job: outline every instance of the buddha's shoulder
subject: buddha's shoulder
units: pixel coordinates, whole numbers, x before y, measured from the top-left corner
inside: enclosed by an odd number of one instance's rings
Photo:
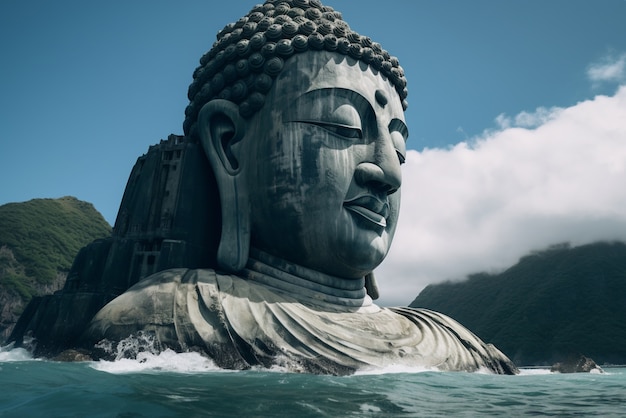
[[[144,278],[107,304],[99,313],[99,316],[106,312],[109,317],[113,311],[121,317],[133,318],[144,312],[150,312],[156,309],[162,310],[168,306],[172,306],[180,295],[191,292],[196,292],[196,288],[201,286],[205,295],[210,295],[219,291],[219,282],[226,287],[232,286],[232,282],[237,279],[228,275],[221,274],[211,269],[198,269],[176,268],[158,272]]]
[[[460,329],[465,330],[465,327],[450,317],[444,314],[424,308],[408,307],[391,307],[386,309],[394,314],[405,318],[417,324],[427,323],[436,325],[437,326],[442,326],[449,329]]]
[[[190,294],[198,295],[207,303],[214,303],[211,299],[223,299],[227,297],[248,297],[252,295],[273,300],[277,298],[273,292],[260,285],[233,274],[226,273],[211,269],[199,269],[175,268],[155,273],[141,280],[117,298],[119,303],[129,306],[141,304],[142,300],[157,301],[164,303],[175,302],[176,297],[180,299],[181,295]]]
[[[442,313],[423,308],[397,307],[392,308],[385,308],[411,322],[424,333],[432,334],[435,339],[447,338],[450,341],[458,342],[463,341],[465,345],[469,344],[478,347],[485,347],[484,342],[463,325],[452,318]]]
[[[106,337],[118,340],[137,331],[173,326],[177,317],[188,310],[189,301],[202,299],[205,305],[219,305],[220,283],[228,288],[236,278],[221,274],[211,269],[198,269],[176,268],[158,272],[144,278],[108,303],[98,311],[91,321],[86,334],[94,339]]]
[[[179,287],[187,285],[215,285],[219,283],[223,286],[228,287],[241,280],[239,277],[224,273],[211,269],[200,269],[175,268],[161,271],[160,271],[144,278],[127,290],[135,292],[158,292],[162,290],[172,290],[173,287]]]

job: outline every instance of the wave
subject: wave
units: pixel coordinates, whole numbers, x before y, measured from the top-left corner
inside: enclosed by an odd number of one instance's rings
[[[12,342],[11,344],[4,346],[0,346],[0,363],[5,362],[14,362],[34,360],[32,354],[27,350],[23,348],[15,348]]]
[[[414,367],[410,367],[402,365],[390,365],[385,367],[375,368],[363,368],[356,371],[354,375],[357,376],[382,375],[385,374],[411,374],[433,372],[442,372],[436,368]]]
[[[237,371],[218,367],[211,359],[197,352],[187,352],[179,353],[170,349],[160,350],[152,335],[146,334],[138,334],[114,344],[105,340],[99,344],[99,348],[110,356],[111,360],[102,360],[87,362],[92,369],[112,374],[153,373],[177,373],[184,374],[221,372],[230,373]],[[370,376],[404,374],[441,373],[442,371],[435,368],[411,367],[400,365],[390,365],[382,368],[364,368],[355,372],[353,376]],[[32,353],[23,348],[17,348],[12,344],[0,347],[0,363],[42,360],[33,357]],[[279,357],[271,368],[255,366],[249,370],[255,372],[294,374],[300,374],[304,372],[288,359]],[[520,376],[549,375],[554,373],[548,368],[520,368]],[[487,370],[477,370],[474,374],[494,374]]]
[[[187,374],[219,371],[224,370],[216,366],[212,360],[196,352],[190,352],[178,353],[170,349],[161,350],[158,343],[152,334],[140,332],[116,343],[104,340],[95,347],[108,355],[112,360],[100,360],[92,363],[91,367],[99,371],[115,374],[140,373],[170,372]]]
[[[544,375],[554,374],[551,372],[549,368],[520,368],[520,376]]]
[[[178,353],[170,349],[167,349],[157,354],[149,352],[141,352],[133,359],[123,358],[110,361],[101,360],[91,363],[92,368],[99,371],[115,374],[167,372],[187,374],[221,371],[227,371],[216,366],[213,361],[196,352]]]

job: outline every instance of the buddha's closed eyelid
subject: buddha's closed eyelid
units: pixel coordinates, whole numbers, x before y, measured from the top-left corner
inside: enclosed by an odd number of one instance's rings
[[[388,128],[399,160],[400,164],[404,164],[406,160],[406,141],[408,134],[408,130],[405,124],[401,120],[397,119],[393,119],[389,124]]]
[[[406,161],[406,157],[400,151],[396,150],[396,153],[398,157],[399,161],[401,165],[405,163]]]
[[[323,122],[324,122],[339,126],[353,127],[361,130],[362,126],[361,121],[361,117],[359,113],[355,107],[349,104],[342,104],[335,109]]]
[[[312,124],[320,127],[334,134],[344,138],[351,139],[362,139],[363,137],[362,131],[360,128],[352,126],[337,123],[317,121],[305,120],[297,120],[296,122]]]
[[[399,119],[395,118],[390,121],[390,122],[388,126],[389,131],[391,132],[395,131],[399,132],[402,136],[404,141],[406,142],[409,132],[408,134],[408,129],[405,123]]]
[[[306,93],[299,97],[294,104],[293,108],[295,112],[295,119],[310,121],[317,121],[323,123],[356,128],[363,131],[363,122],[372,116],[373,112],[372,107],[363,96],[351,90],[339,88],[322,88],[324,89],[313,90]]]
[[[361,120],[361,116],[355,107],[351,104],[345,103],[337,105],[335,100],[321,101],[319,97],[316,103],[318,106],[312,106],[312,110],[308,118],[298,118],[293,122],[298,122],[312,124],[320,127],[333,134],[346,139],[354,140],[363,138],[363,133]],[[333,111],[333,105],[336,106]]]

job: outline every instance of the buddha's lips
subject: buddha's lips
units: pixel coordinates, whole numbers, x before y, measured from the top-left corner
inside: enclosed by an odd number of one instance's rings
[[[372,195],[361,195],[344,202],[343,206],[348,210],[359,215],[363,218],[375,224],[384,228],[387,226],[386,218],[387,218],[389,211],[389,207],[388,203],[384,202]]]

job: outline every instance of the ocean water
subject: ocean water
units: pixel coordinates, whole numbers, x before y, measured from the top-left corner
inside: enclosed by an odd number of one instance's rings
[[[229,371],[216,368],[210,361],[195,353],[179,354],[167,351],[158,355],[143,353],[135,360],[65,363],[32,359],[24,349],[0,349],[0,417],[278,417],[357,417],[520,416],[599,417],[626,416],[626,368],[609,368],[602,374],[556,374],[544,369],[523,370],[518,376],[502,376],[485,373],[444,372],[400,369],[374,370],[347,377],[322,376],[291,373],[279,368],[271,370]]]

